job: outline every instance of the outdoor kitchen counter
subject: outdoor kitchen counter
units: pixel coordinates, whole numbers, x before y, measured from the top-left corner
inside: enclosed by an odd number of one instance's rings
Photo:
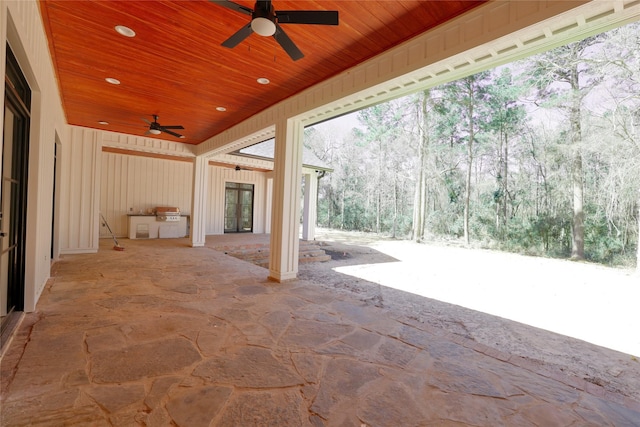
[[[150,214],[127,214],[128,220],[128,231],[129,239],[142,239],[165,238],[175,238],[188,236],[187,227],[188,215],[181,215],[180,220],[173,222],[156,221],[156,215]]]

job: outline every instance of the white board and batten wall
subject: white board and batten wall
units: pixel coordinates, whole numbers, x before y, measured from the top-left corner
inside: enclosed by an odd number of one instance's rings
[[[114,234],[118,237],[128,236],[128,214],[144,213],[159,206],[172,206],[180,208],[181,213],[186,214],[190,212],[192,196],[192,180],[193,166],[191,162],[146,157],[106,152],[102,152],[102,166],[100,200],[100,210]],[[111,237],[107,228],[101,225],[100,230],[100,237]]]
[[[225,186],[227,182],[230,182],[254,185],[253,217],[253,233],[268,233],[270,229],[271,194],[268,182],[272,181],[268,173],[243,170],[236,171],[236,169],[209,165],[209,196],[207,206],[206,235],[224,234],[224,214]]]
[[[182,214],[186,215],[190,214],[192,201],[193,171],[193,163],[179,160],[163,159],[102,151],[101,156],[100,201],[100,209],[116,237],[125,237],[129,235],[127,214],[145,212],[159,206],[174,206],[180,208]],[[239,171],[229,168],[210,165],[209,172],[206,226],[206,235],[224,234],[224,206],[226,181],[254,184],[254,233],[268,233],[270,216],[270,201],[268,193],[268,174],[254,171]],[[100,225],[100,238],[111,238],[107,227]]]

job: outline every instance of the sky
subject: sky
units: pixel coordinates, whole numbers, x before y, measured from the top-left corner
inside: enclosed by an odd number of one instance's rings
[[[358,111],[344,115],[312,126],[323,134],[331,134],[337,138],[341,138],[349,134],[354,127],[362,127],[357,118]]]

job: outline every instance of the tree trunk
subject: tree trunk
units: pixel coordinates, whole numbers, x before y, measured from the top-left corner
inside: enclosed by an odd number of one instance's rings
[[[571,259],[576,260],[584,260],[584,213],[583,208],[584,198],[583,175],[583,167],[581,147],[581,103],[579,91],[579,85],[577,65],[573,65],[571,80],[572,92],[572,104],[570,112],[571,140],[572,156],[573,154],[571,175],[573,191],[573,216],[572,239],[572,246]]]
[[[470,240],[469,224],[470,210],[471,183],[473,160],[473,151],[474,129],[474,124],[473,113],[474,109],[473,102],[469,102],[468,108],[469,126],[468,150],[467,157],[468,164],[466,178],[466,183],[464,205],[464,236],[465,244],[470,245]],[[470,87],[471,96],[473,96],[472,91],[474,90]]]
[[[582,158],[581,153],[577,152],[574,155],[572,173],[573,197],[573,209],[572,248],[571,259],[576,260],[580,260],[584,259],[584,226],[583,195],[582,168]]]
[[[413,216],[412,239],[413,241],[420,242],[422,239],[424,228],[423,217],[424,219],[423,208],[424,202],[423,198],[424,178],[424,171],[422,165],[422,147],[419,147],[419,168],[415,191],[414,202]]]
[[[375,231],[376,233],[380,233],[380,229],[381,209],[381,192],[379,188],[380,187],[378,187],[376,195],[376,216]]]
[[[341,199],[341,229],[345,229],[345,196],[346,186],[344,186],[342,190]]]
[[[497,179],[497,183],[500,191],[498,194],[498,198],[494,197],[495,205],[495,224],[496,230],[501,237],[502,233],[502,223],[501,219],[502,205],[502,198],[505,196],[502,192],[503,186],[502,182],[503,160],[503,130],[501,130],[499,137],[499,145],[497,154],[498,156]]]
[[[392,234],[392,238],[396,239],[397,229],[398,206],[399,205],[398,201],[397,178],[397,173],[394,172],[393,196],[394,206],[393,219]]]
[[[379,146],[378,157],[378,184],[376,190],[376,217],[375,232],[380,234],[381,228],[381,212],[382,196],[382,192],[381,188],[383,183],[382,174],[383,169],[382,156],[382,142],[380,139],[378,142]]]
[[[333,224],[332,223],[333,216],[332,215],[334,197],[331,183],[331,179],[327,188],[327,201],[328,199],[327,208],[327,223],[329,228],[332,228]]]
[[[637,245],[636,264],[636,273],[639,277],[640,275],[640,192],[639,190],[638,205],[638,234]]]
[[[508,223],[508,174],[509,144],[508,135],[505,130],[504,143],[503,170],[502,181],[503,186],[502,191],[502,218],[503,216],[501,237],[505,239]]]
[[[413,231],[412,240],[419,242],[424,239],[426,211],[427,204],[426,189],[426,163],[428,143],[428,135],[427,131],[428,127],[427,109],[428,101],[430,94],[429,90],[425,90],[423,93],[420,111],[418,114],[420,124],[419,129],[418,154],[418,163],[419,167],[417,180],[416,184],[413,220]]]

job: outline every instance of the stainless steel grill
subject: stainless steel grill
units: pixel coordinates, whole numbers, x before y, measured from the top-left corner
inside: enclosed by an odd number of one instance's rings
[[[157,207],[155,211],[156,213],[156,221],[167,222],[179,222],[181,217],[180,209],[176,207]]]

